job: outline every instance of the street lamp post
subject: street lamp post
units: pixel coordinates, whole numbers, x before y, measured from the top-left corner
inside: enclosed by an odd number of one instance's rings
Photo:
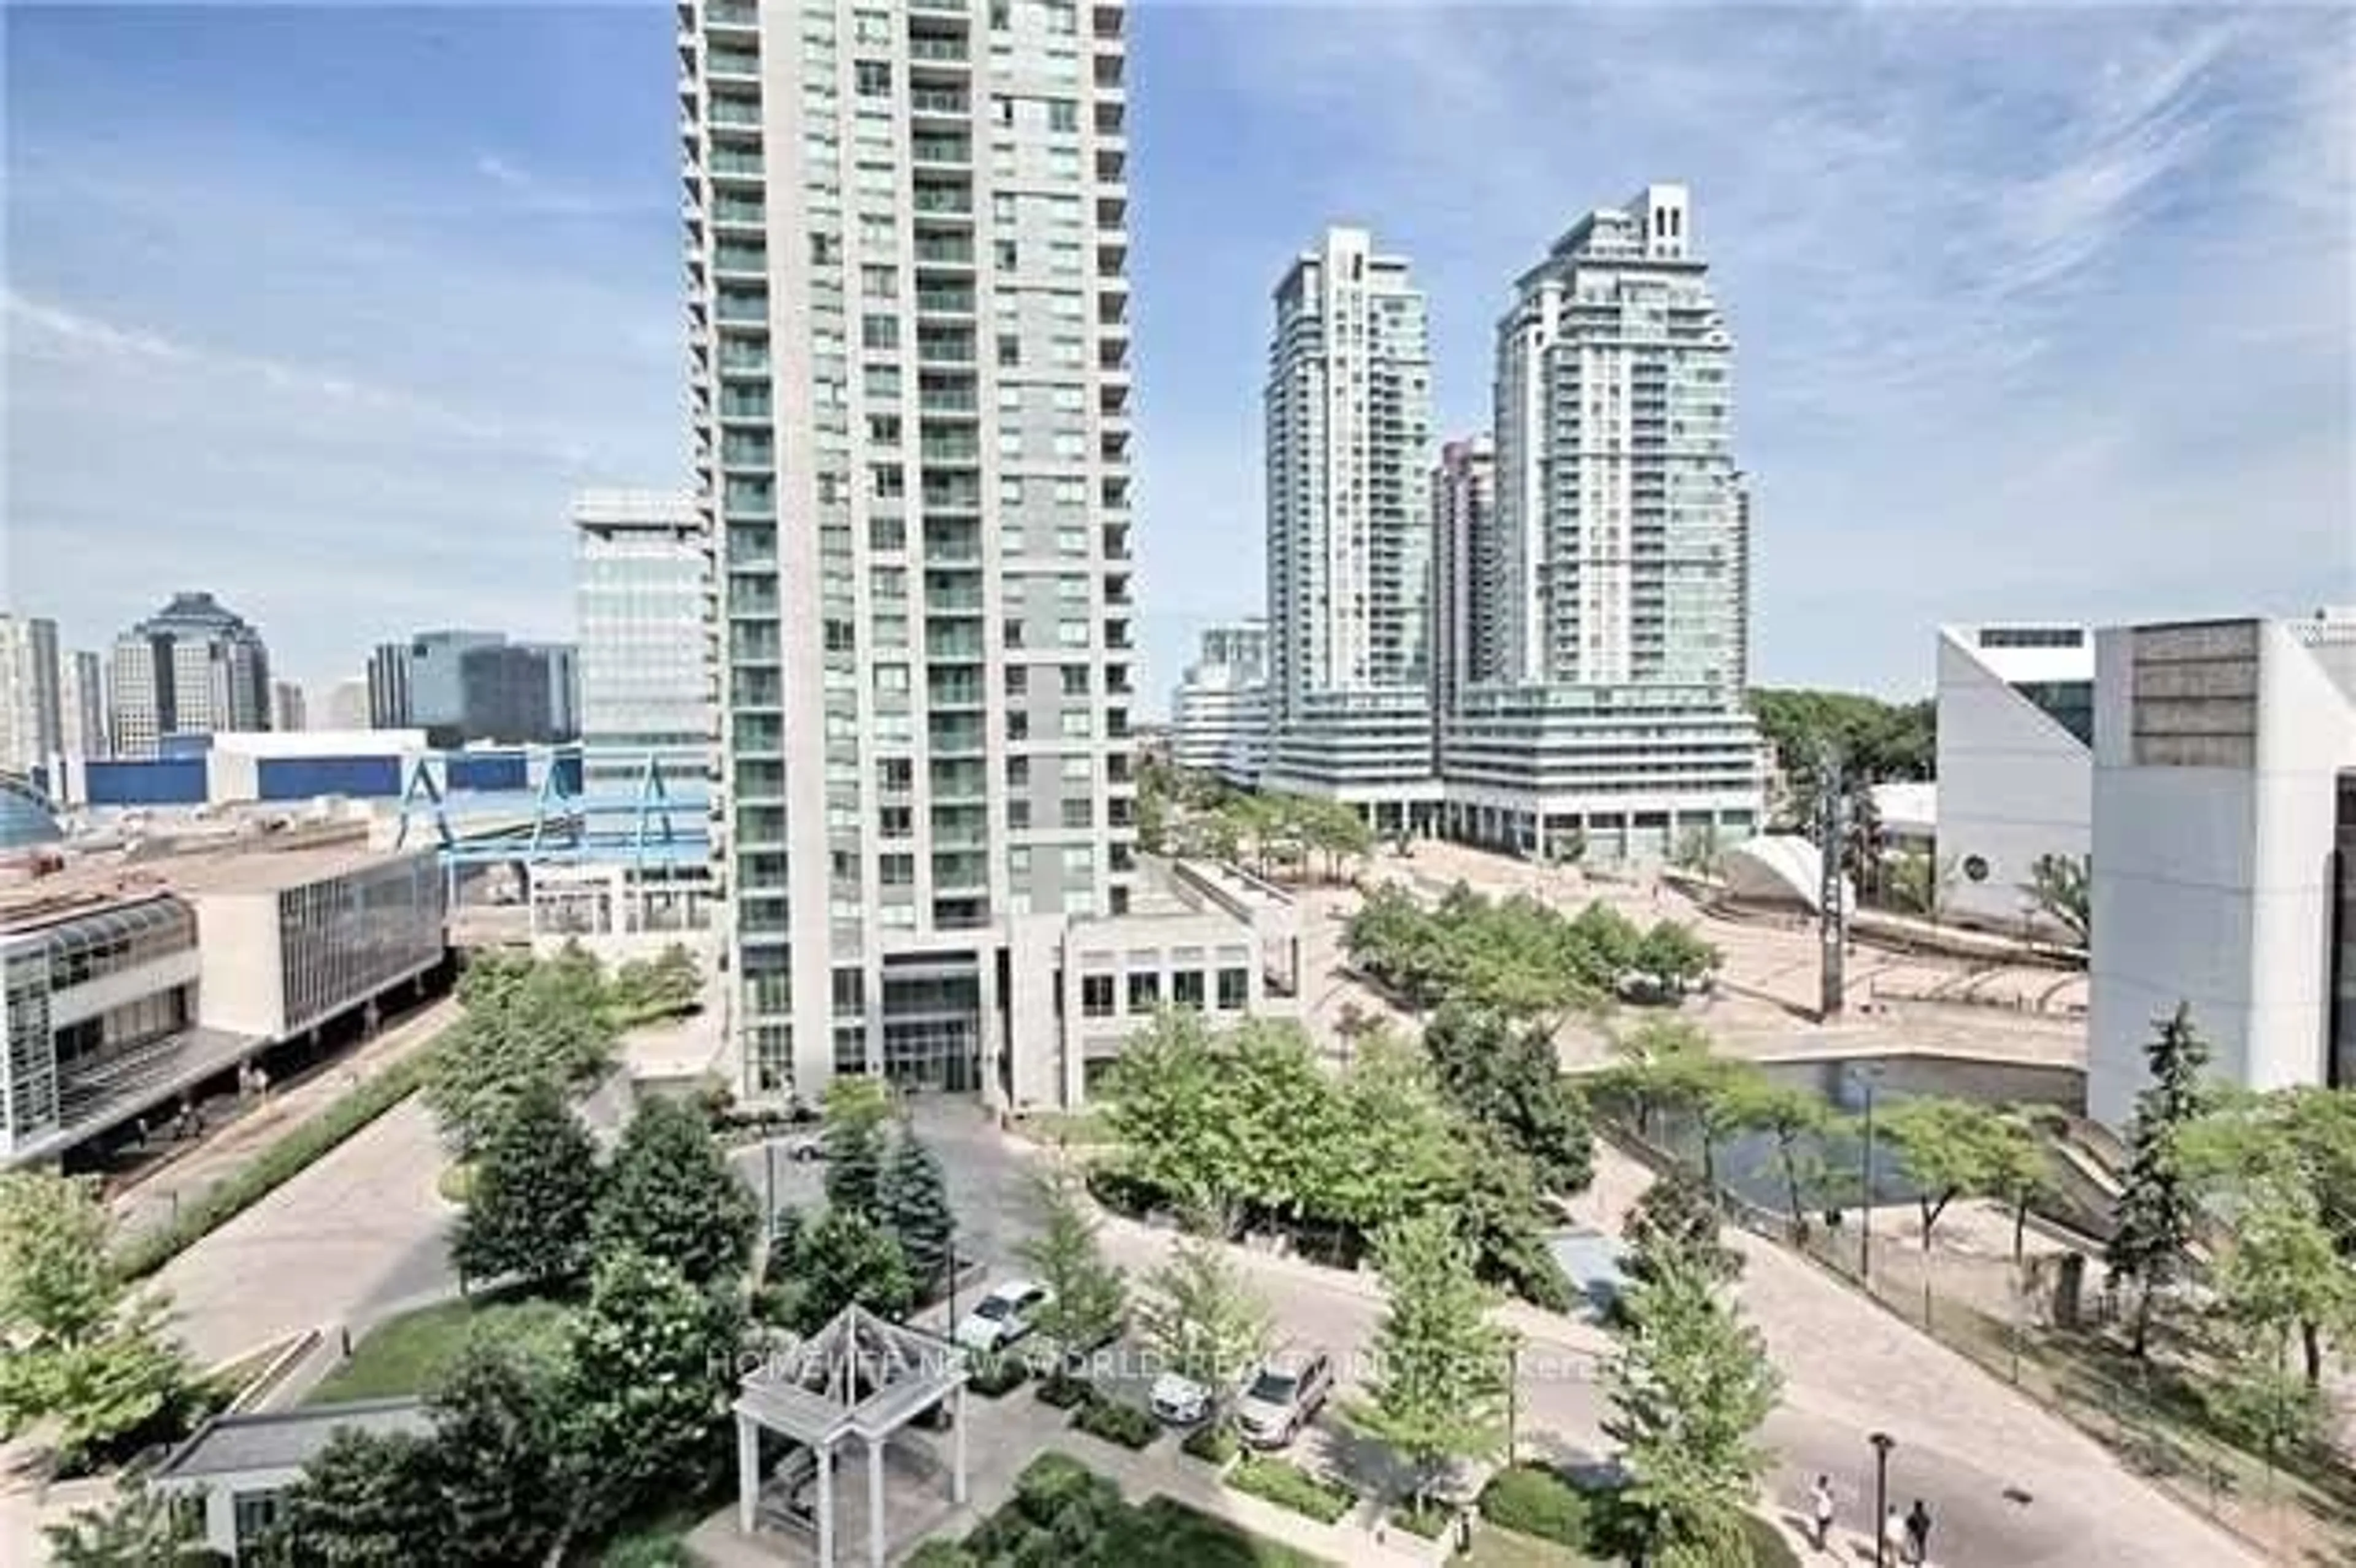
[[[1879,1064],[1869,1064],[1859,1069],[1858,1074],[1863,1087],[1863,1141],[1862,1146],[1859,1228],[1860,1241],[1860,1281],[1870,1292],[1870,1256],[1874,1197],[1874,1087],[1879,1075]]]
[[[1505,1458],[1506,1465],[1509,1469],[1515,1462],[1517,1445],[1518,1395],[1518,1360],[1521,1339],[1519,1334],[1509,1334],[1505,1343],[1507,1358]]]
[[[1888,1471],[1890,1453],[1895,1445],[1895,1439],[1888,1433],[1877,1431],[1869,1435],[1876,1456],[1875,1505],[1871,1523],[1875,1568],[1890,1568],[1887,1556],[1888,1544],[1885,1522],[1888,1512]]]

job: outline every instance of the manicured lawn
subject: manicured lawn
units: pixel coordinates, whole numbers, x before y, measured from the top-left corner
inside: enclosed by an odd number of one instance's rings
[[[303,1402],[311,1404],[419,1394],[458,1350],[471,1331],[478,1328],[504,1341],[553,1339],[569,1314],[569,1308],[558,1303],[530,1297],[443,1302],[390,1319],[356,1343],[351,1360],[320,1382]]]

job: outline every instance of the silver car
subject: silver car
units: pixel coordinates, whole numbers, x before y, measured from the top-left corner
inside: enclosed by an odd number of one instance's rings
[[[1290,1345],[1266,1359],[1246,1387],[1236,1411],[1241,1438],[1255,1447],[1270,1448],[1287,1445],[1320,1410],[1331,1393],[1333,1375],[1331,1359],[1322,1349]]]

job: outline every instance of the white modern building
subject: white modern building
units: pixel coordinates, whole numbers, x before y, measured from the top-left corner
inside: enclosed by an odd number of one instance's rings
[[[113,645],[110,684],[111,713],[109,731],[115,755],[133,758],[155,756],[167,737],[269,729],[272,716],[270,661],[259,631],[205,592],[179,592],[155,614],[123,633]]]
[[[1126,913],[1135,879],[1126,7],[1116,0],[989,5],[891,0],[685,0],[679,5],[696,486],[719,571],[724,819],[734,908],[732,1000],[747,1095],[816,1094],[837,1072],[878,1072],[911,1085],[1008,1093],[1012,925],[1026,917],[1098,919]]]
[[[1269,788],[1334,797],[1362,807],[1380,831],[1424,829],[1439,790],[1432,773],[1429,678],[1430,360],[1426,304],[1405,259],[1378,252],[1365,229],[1333,227],[1291,263],[1278,286],[1265,395],[1268,604],[1270,639]]]
[[[329,731],[349,732],[371,728],[371,720],[369,683],[366,676],[354,676],[337,681],[327,688],[319,704],[324,719],[324,728]]]
[[[2160,1020],[2183,1003],[2212,1049],[2212,1072],[2225,1083],[2261,1090],[2298,1084],[2356,1084],[2356,609],[2297,620],[2229,620],[2109,628],[2096,635],[2092,793],[2092,940],[2088,1104],[2096,1120],[2123,1126],[2147,1078],[2143,1050]]]
[[[1576,841],[1594,859],[1661,859],[1695,831],[1730,840],[1749,837],[1762,819],[1763,784],[1756,728],[1744,708],[1750,508],[1732,448],[1732,340],[1694,244],[1686,187],[1655,184],[1627,203],[1582,217],[1519,282],[1496,333],[1494,504],[1485,541],[1474,541],[1476,635],[1451,649],[1470,662],[1440,680],[1451,704],[1440,718],[1445,829],[1453,836],[1547,856]]]
[[[25,776],[61,748],[63,721],[58,632],[54,620],[0,613],[0,773]]]
[[[1197,661],[1188,667],[1172,699],[1172,758],[1180,766],[1218,775],[1242,787],[1256,784],[1265,764],[1268,719],[1267,668],[1268,635],[1265,621],[1254,617],[1241,622],[1215,625],[1203,631]]]
[[[2095,645],[2089,628],[2072,624],[1945,625],[1939,630],[1936,666],[1937,853],[1955,867],[1946,912],[1957,921],[2066,936],[2035,911],[2023,891],[2040,858],[2084,860],[2091,844]]]

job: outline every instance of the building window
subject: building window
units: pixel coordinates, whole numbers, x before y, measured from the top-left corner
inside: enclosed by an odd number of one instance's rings
[[[864,1015],[864,971],[855,967],[834,968],[831,975],[832,1009],[836,1017],[856,1017]]]
[[[1225,1011],[1240,1011],[1248,1005],[1249,987],[1248,970],[1243,967],[1223,967],[1218,971],[1217,985],[1218,1008]]]
[[[1172,977],[1173,1003],[1177,1008],[1199,1011],[1204,1009],[1205,997],[1205,976],[1203,971],[1191,969],[1174,972]]]
[[[1160,999],[1160,976],[1157,972],[1131,972],[1127,977],[1128,1010],[1132,1013],[1151,1012],[1158,1006]]]
[[[1082,1012],[1084,1017],[1097,1019],[1112,1017],[1115,1010],[1115,991],[1113,976],[1085,976],[1082,979]]]

